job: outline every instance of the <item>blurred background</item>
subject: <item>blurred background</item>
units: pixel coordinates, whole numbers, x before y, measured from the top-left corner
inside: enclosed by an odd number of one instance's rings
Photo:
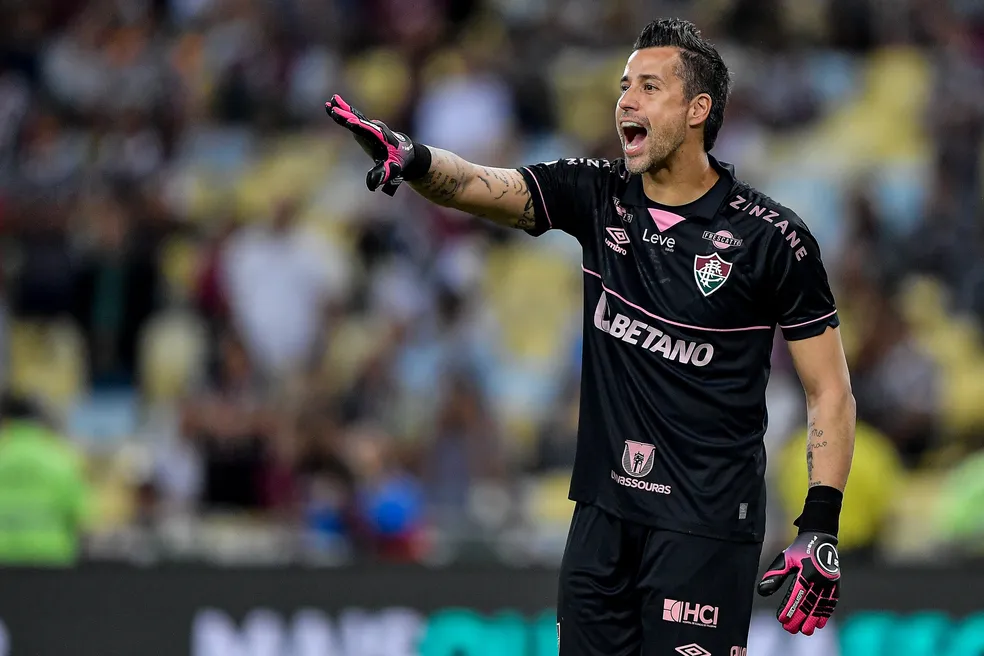
[[[576,433],[581,317],[579,246],[562,233],[534,239],[429,205],[404,187],[394,199],[365,191],[366,156],[324,113],[323,104],[334,91],[394,128],[483,164],[512,166],[573,156],[619,157],[612,115],[624,62],[641,27],[660,15],[690,18],[720,48],[736,83],[715,153],[749,182],[802,215],[818,238],[837,295],[858,406],[857,449],[842,520],[842,554],[871,568],[969,562],[984,552],[984,6],[966,0],[7,0],[0,13],[0,564],[29,565],[196,563],[266,566],[422,563],[428,566],[557,566],[572,509],[566,497]],[[785,544],[805,491],[805,404],[784,343],[777,338],[769,395],[770,521],[766,553]]]

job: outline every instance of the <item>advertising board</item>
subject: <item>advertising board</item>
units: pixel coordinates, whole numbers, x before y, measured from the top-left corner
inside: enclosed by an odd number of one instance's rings
[[[0,656],[428,656],[544,656],[556,654],[556,630],[553,609],[557,572],[547,569],[382,566],[335,569],[225,569],[200,566],[137,568],[121,566],[89,566],[67,571],[0,571]],[[757,601],[746,656],[984,656],[984,570],[976,569],[856,569],[850,572],[841,606],[829,626],[810,638],[786,634],[774,619],[774,599]]]

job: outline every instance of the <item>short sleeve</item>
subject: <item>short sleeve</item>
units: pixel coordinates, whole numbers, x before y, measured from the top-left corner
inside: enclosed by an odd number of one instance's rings
[[[552,162],[526,166],[519,169],[525,179],[530,190],[534,207],[536,226],[526,231],[531,235],[538,236],[552,229],[558,229],[570,234],[583,243],[583,237],[591,232],[585,228],[590,224],[596,199],[600,196],[602,180],[611,168],[610,162],[604,160],[565,159]]]
[[[839,323],[834,299],[817,242],[804,223],[794,215],[782,215],[775,222],[776,231],[772,257],[777,323],[787,341],[794,341],[821,335],[828,327],[837,327]]]

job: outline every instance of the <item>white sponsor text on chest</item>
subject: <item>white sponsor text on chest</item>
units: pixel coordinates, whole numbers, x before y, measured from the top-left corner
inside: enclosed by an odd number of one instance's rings
[[[668,252],[673,252],[675,245],[675,240],[673,237],[669,237],[656,233],[649,234],[648,228],[643,230],[643,241],[657,245],[663,246]]]
[[[594,324],[596,328],[624,342],[659,354],[665,359],[695,366],[702,367],[710,363],[714,355],[714,346],[708,343],[700,343],[673,338],[657,328],[619,313],[610,321],[605,318],[607,310],[607,295],[603,292],[594,315]]]

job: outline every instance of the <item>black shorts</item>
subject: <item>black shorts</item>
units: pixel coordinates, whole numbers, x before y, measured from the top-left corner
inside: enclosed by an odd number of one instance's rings
[[[754,590],[762,547],[762,543],[737,543],[651,528],[619,519],[593,506],[578,503],[575,509],[560,574],[558,609],[558,637],[561,656],[745,656]]]

